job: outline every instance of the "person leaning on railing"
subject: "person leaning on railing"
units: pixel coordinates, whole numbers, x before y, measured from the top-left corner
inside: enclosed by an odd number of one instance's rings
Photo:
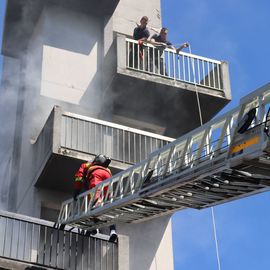
[[[152,50],[150,50],[150,71],[156,73],[163,75],[167,75],[165,70],[164,69],[163,51],[167,48],[175,49],[170,41],[167,40],[168,29],[165,27],[161,28],[161,29],[159,34],[154,34],[152,37],[151,35],[150,42],[156,47]],[[155,70],[154,68],[155,65]]]
[[[149,30],[147,27],[148,22],[149,20],[147,16],[143,16],[140,21],[140,24],[137,24],[137,26],[134,30],[133,35],[133,39],[138,41],[138,45],[136,44],[130,44],[129,65],[133,68],[138,68],[142,66],[142,62],[144,61],[143,42],[144,41],[145,41],[149,38],[150,34]],[[139,65],[138,62],[138,50],[139,52]],[[134,63],[133,61],[134,58]]]
[[[176,50],[177,55],[182,49],[187,48],[189,47],[189,43],[187,42],[186,42],[182,44],[176,49]]]
[[[168,76],[165,69],[164,71],[164,58],[163,53],[164,49],[169,48],[173,49],[175,50],[177,54],[184,48],[186,48],[190,45],[188,43],[184,43],[180,45],[180,47],[176,49],[172,44],[171,42],[167,40],[168,29],[165,27],[161,28],[161,29],[159,34],[155,34],[150,38],[150,42],[155,46],[154,50],[150,50],[150,71],[156,73],[167,76]],[[154,68],[154,64],[155,66],[155,71]]]

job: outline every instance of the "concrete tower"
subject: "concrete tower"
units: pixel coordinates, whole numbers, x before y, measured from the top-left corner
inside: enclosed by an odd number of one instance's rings
[[[168,74],[158,74],[150,70],[137,68],[129,65],[129,53],[133,41],[129,39],[138,20],[144,15],[150,17],[152,29],[159,29],[161,24],[160,0],[143,1],[125,0],[59,0],[8,0],[7,4],[2,51],[4,58],[2,84],[1,112],[3,125],[1,131],[1,180],[5,184],[1,191],[1,208],[10,211],[34,217],[55,221],[62,201],[71,197],[73,176],[81,162],[92,158],[96,154],[103,153],[112,157],[112,172],[116,173],[146,158],[150,152],[166,144],[175,138],[199,126],[200,121],[197,107],[189,104],[196,104],[196,92],[200,93],[201,108],[204,122],[212,118],[230,99],[230,87],[227,63],[202,58],[195,60],[204,66],[196,73],[200,80],[195,84],[195,75],[190,66],[190,56],[183,54],[183,71],[180,71],[180,64],[171,64],[177,59],[174,52],[164,55]],[[119,269],[152,269],[169,270],[173,268],[172,241],[170,215],[136,224],[121,224],[117,226],[120,236],[118,265]]]

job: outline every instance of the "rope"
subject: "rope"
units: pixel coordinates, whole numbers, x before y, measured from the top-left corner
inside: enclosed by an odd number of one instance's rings
[[[214,208],[212,206],[211,208],[212,220],[213,226],[214,238],[215,240],[216,254],[218,266],[218,269],[221,270],[220,260],[219,251],[219,247],[217,238],[216,225],[214,212]]]
[[[218,270],[221,270],[220,260],[219,251],[219,247],[217,237],[216,224],[214,212],[214,208],[212,206],[211,208],[211,212],[213,227],[214,238],[215,242],[216,254],[218,266]],[[197,84],[195,78],[195,71],[194,60],[192,57],[192,66],[193,78],[196,92],[196,96],[198,108],[200,120],[201,127],[203,124],[203,122],[201,109],[199,95],[197,87]],[[189,46],[189,53],[192,54],[191,47],[190,43]]]
[[[201,127],[203,124],[203,122],[201,109],[199,95],[197,87],[197,84],[195,78],[195,71],[194,60],[192,57],[192,66],[193,78],[195,86],[196,94],[197,103],[199,112],[200,121]],[[191,46],[189,43],[189,53],[192,54],[191,50]]]

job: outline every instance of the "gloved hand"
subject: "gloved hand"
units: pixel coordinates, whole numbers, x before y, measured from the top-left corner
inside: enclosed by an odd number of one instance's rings
[[[73,194],[73,198],[76,202],[77,199],[78,194],[79,196],[80,191],[81,190],[74,190]]]

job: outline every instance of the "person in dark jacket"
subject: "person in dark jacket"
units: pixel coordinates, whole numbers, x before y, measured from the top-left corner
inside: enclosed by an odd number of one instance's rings
[[[134,30],[133,33],[133,39],[139,42],[137,43],[139,44],[131,44],[130,48],[129,61],[129,66],[136,69],[138,68],[142,69],[142,63],[144,59],[144,52],[143,47],[144,49],[143,42],[145,41],[150,37],[150,33],[148,27],[147,29],[147,25],[149,20],[147,16],[143,16],[140,21],[140,22]],[[139,58],[139,66],[138,63],[138,56]]]
[[[161,29],[159,34],[155,34],[150,38],[150,42],[156,47],[154,49],[150,50],[150,61],[151,71],[158,74],[167,76],[166,70],[164,68],[164,58],[163,53],[164,49],[168,48],[173,49],[175,50],[177,54],[184,48],[186,48],[190,45],[187,43],[183,43],[179,48],[175,49],[171,42],[167,39],[168,33],[168,29],[165,27],[161,28]],[[155,66],[155,70],[153,70],[154,68],[154,64]]]
[[[170,48],[174,49],[174,48],[171,42],[167,40],[168,29],[164,27],[162,27],[159,34],[155,34],[150,38],[150,42],[156,47],[154,49],[150,50],[150,61],[151,71],[163,75],[167,75],[165,70],[164,67],[163,50],[166,48]],[[154,68],[155,65],[155,70]]]
[[[80,169],[75,173],[74,188],[74,197],[73,195],[74,200],[77,200],[77,197],[81,191],[84,189],[88,190],[93,188],[99,184],[103,181],[112,177],[111,171],[108,167],[111,161],[109,157],[99,154],[94,159],[92,162],[88,162],[81,164]],[[110,225],[110,235],[109,242],[115,242],[118,237],[116,233],[116,229],[115,225]],[[97,190],[97,197],[94,203],[98,202],[100,198],[99,192]],[[106,194],[108,187],[104,189],[105,194]],[[97,231],[94,232],[97,233]]]
[[[149,20],[147,16],[143,16],[140,21],[140,23],[134,30],[133,35],[133,39],[136,40],[147,40],[149,38],[150,34],[149,29],[148,30],[147,25]]]

